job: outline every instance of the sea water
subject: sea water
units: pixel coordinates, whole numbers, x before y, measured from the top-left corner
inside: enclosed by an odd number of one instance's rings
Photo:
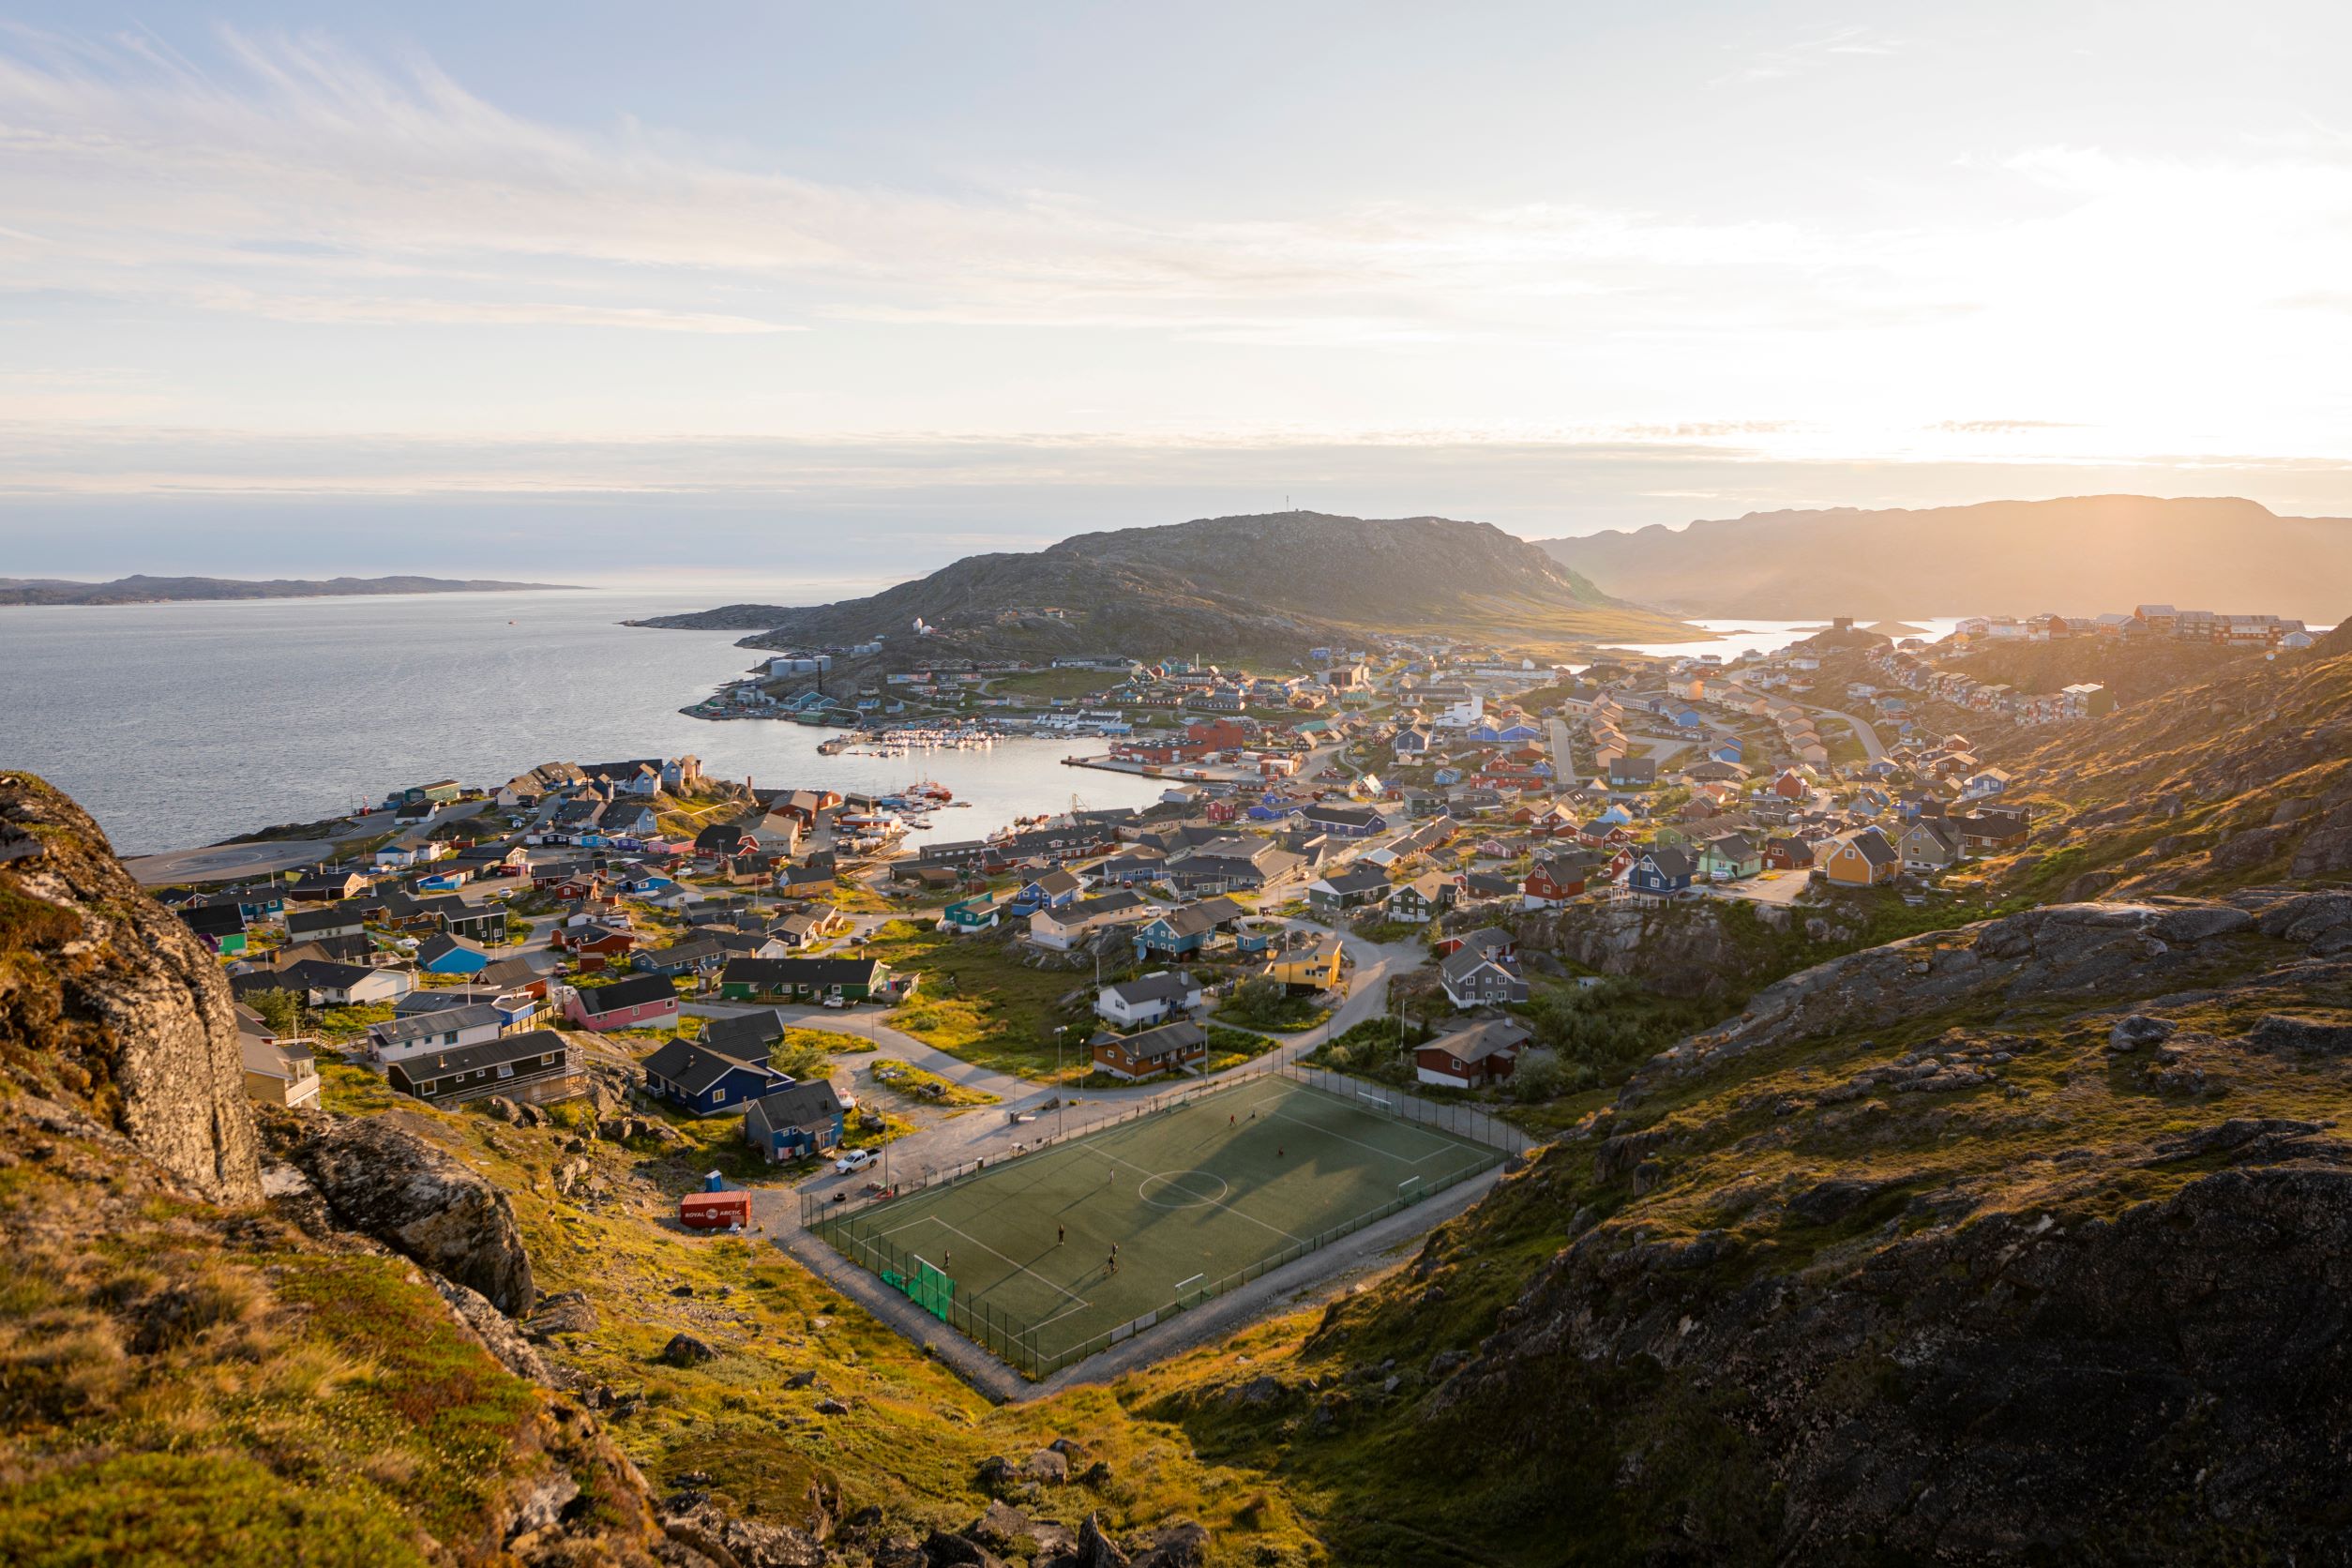
[[[585,590],[95,606],[0,607],[0,766],[33,770],[82,801],[126,855],[205,843],[271,824],[317,820],[382,800],[389,790],[445,777],[492,787],[536,763],[697,754],[708,772],[761,785],[884,793],[931,777],[972,805],[933,815],[929,837],[980,837],[1019,817],[1069,807],[1151,805],[1165,786],[1129,775],[1063,767],[1061,757],[1102,743],[1043,738],[1003,741],[988,750],[914,751],[903,758],[819,757],[816,745],[833,731],[781,720],[702,721],[678,713],[761,656],[732,645],[743,633],[631,628],[622,621],[707,608],[710,598]]]

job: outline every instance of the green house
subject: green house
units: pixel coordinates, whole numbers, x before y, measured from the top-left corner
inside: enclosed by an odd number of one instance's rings
[[[1744,833],[1729,832],[1708,837],[1699,847],[1699,871],[1705,876],[1738,880],[1756,875],[1764,868],[1761,848]]]
[[[849,1002],[875,1000],[888,993],[891,968],[880,959],[851,957],[794,957],[766,958],[744,957],[729,960],[720,974],[719,994],[723,1000],[744,1002],[822,1002],[834,999]]]
[[[1003,912],[1003,900],[990,894],[966,898],[947,905],[942,913],[942,923],[946,928],[967,932],[989,929],[998,924]]]

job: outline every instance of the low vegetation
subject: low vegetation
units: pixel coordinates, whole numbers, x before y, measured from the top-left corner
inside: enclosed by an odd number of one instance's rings
[[[1085,984],[1075,973],[1032,968],[1014,958],[1010,943],[993,935],[960,937],[895,920],[880,928],[864,950],[889,962],[896,972],[918,971],[924,978],[915,999],[892,1012],[890,1023],[929,1045],[977,1063],[1045,1081],[1054,1075],[1056,1031],[1085,1011]]]

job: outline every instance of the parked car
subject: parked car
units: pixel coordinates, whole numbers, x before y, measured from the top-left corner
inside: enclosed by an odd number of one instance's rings
[[[877,1162],[879,1156],[875,1151],[868,1149],[859,1149],[847,1152],[835,1161],[836,1173],[848,1174],[862,1169]]]

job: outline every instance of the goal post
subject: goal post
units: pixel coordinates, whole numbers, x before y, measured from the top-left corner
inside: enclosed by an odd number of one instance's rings
[[[949,1307],[954,1298],[955,1285],[951,1277],[919,1255],[912,1255],[915,1270],[905,1278],[901,1289],[915,1304],[943,1321],[947,1319]]]

